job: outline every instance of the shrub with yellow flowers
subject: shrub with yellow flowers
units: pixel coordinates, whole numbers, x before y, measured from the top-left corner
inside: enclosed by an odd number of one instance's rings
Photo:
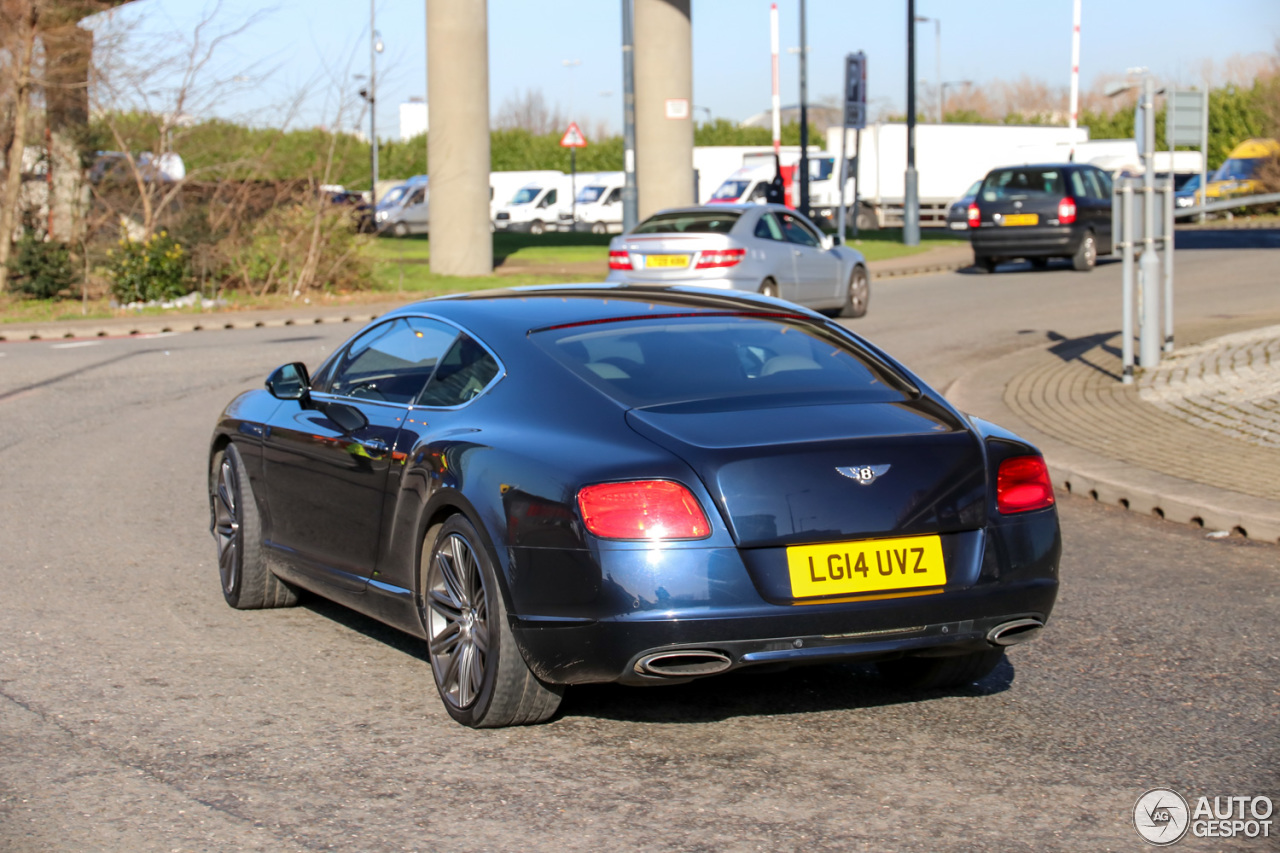
[[[162,230],[138,241],[132,241],[124,234],[114,248],[108,251],[107,264],[111,293],[119,303],[161,301],[185,295],[190,289],[191,281],[188,252],[166,231]]]

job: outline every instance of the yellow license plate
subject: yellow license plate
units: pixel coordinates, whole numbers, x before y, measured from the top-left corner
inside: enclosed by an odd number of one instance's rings
[[[947,578],[939,536],[932,535],[787,547],[787,559],[793,598],[871,593],[945,586]]]
[[[687,268],[689,261],[689,256],[682,254],[653,254],[646,256],[645,264],[646,268]]]
[[[1010,214],[1004,216],[1001,224],[1004,226],[1029,226],[1038,224],[1038,214]]]

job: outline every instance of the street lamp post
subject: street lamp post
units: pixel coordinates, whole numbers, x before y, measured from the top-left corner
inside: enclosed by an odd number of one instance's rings
[[[940,124],[943,120],[943,97],[941,93],[941,83],[942,79],[941,70],[940,25],[940,19],[936,17],[914,16],[914,22],[925,23],[932,21],[935,25],[935,81],[939,86],[939,93],[937,103],[937,119]]]
[[[370,0],[370,32],[371,36],[370,69],[369,85],[367,95],[370,111],[371,169],[371,190],[370,199],[371,209],[376,208],[377,200],[377,186],[379,172],[378,155],[378,142],[376,126],[376,56],[383,51],[383,44],[375,25],[375,0]]]
[[[939,119],[940,123],[945,120],[945,92],[947,87],[965,86],[966,87],[971,86],[973,81],[965,80],[953,81],[942,82],[940,86]]]
[[[920,240],[919,227],[919,204],[917,178],[915,163],[916,96],[915,50],[915,0],[907,0],[907,126],[907,163],[904,179],[903,233],[902,237],[904,245],[913,246],[918,245]]]

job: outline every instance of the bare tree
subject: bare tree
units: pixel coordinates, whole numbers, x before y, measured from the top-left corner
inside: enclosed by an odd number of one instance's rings
[[[529,89],[522,94],[518,93],[504,100],[495,118],[495,126],[500,129],[523,129],[535,135],[541,135],[555,131],[567,126],[567,120],[561,111],[558,104],[554,107],[548,105],[541,90]]]
[[[5,48],[11,59],[8,77],[12,93],[12,137],[7,154],[6,170],[3,192],[0,196],[0,293],[7,289],[8,265],[21,186],[23,157],[32,96],[38,82],[34,73],[35,50],[41,7],[35,0],[8,0],[0,6],[0,32],[4,32]]]

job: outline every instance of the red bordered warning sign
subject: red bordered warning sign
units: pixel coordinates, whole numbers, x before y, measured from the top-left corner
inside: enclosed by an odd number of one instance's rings
[[[560,146],[568,148],[584,148],[589,144],[581,130],[575,122],[570,122],[569,126],[559,142]]]

